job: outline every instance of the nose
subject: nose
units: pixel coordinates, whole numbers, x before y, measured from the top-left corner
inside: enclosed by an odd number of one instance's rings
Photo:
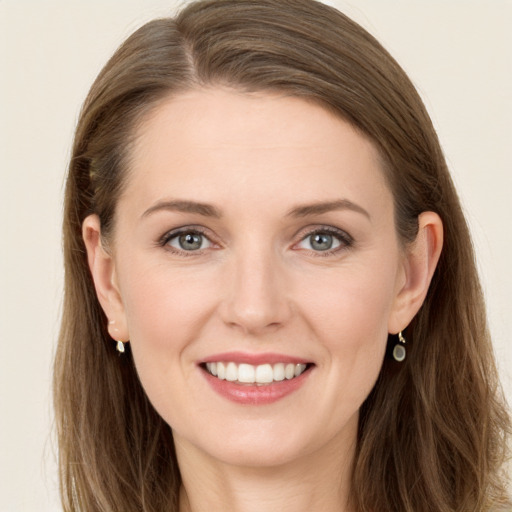
[[[289,321],[293,310],[289,295],[290,289],[286,269],[277,255],[273,253],[271,249],[263,250],[245,251],[241,254],[235,254],[226,269],[224,281],[225,291],[220,309],[222,319],[228,326],[238,329],[245,334],[254,335],[260,335],[277,330]]]

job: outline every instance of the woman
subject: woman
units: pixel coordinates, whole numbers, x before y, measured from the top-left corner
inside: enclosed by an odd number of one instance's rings
[[[334,9],[310,0],[218,0],[192,3],[174,19],[153,20],[130,37],[106,65],[88,94],[77,129],[66,190],[64,237],[66,268],[66,299],[54,377],[64,506],[66,510],[194,511],[199,510],[486,511],[508,506],[501,474],[510,422],[500,394],[468,230],[433,127],[415,89],[397,64],[368,33]]]

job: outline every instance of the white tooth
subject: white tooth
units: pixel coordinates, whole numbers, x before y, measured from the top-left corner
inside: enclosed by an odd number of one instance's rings
[[[291,364],[287,364],[285,368],[285,378],[288,379],[288,380],[293,378],[295,373],[295,365],[290,363]]]
[[[217,363],[213,362],[214,363],[210,363],[210,371],[215,377],[217,374]]]
[[[278,363],[273,366],[274,380],[277,381],[281,381],[285,379],[285,367],[284,363]]]
[[[302,373],[303,373],[306,368],[306,365],[304,364],[296,364],[295,367],[294,373],[295,377],[297,377]]]
[[[264,364],[256,366],[255,379],[256,383],[271,383],[273,380],[273,370],[271,364]]]
[[[247,364],[240,364],[238,368],[238,378],[239,382],[248,383],[254,383],[255,381],[255,367],[251,365]]]
[[[236,364],[230,361],[227,365],[226,370],[225,377],[227,381],[231,381],[232,382],[238,380],[238,369]]]
[[[222,380],[224,380],[226,375],[226,369],[224,364],[225,363],[219,362],[217,364],[217,377]]]

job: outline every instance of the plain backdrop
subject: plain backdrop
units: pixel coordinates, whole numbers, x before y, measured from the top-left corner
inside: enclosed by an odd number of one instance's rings
[[[168,0],[83,0],[0,0],[0,440],[0,512],[59,511],[54,443],[52,438],[51,367],[58,332],[62,283],[60,231],[64,174],[79,108],[95,76],[119,43],[144,22],[154,17],[173,14],[179,2]],[[512,1],[502,0],[342,0],[330,2],[364,25],[390,50],[416,83],[437,128],[472,229],[486,295],[495,348],[507,396],[512,397],[511,293],[512,289],[512,160],[511,156],[512,140]]]

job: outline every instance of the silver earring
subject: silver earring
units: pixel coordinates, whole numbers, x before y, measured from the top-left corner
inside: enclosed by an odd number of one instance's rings
[[[124,353],[125,351],[125,349],[124,342],[118,340],[116,346],[117,351],[120,353]]]
[[[405,347],[406,341],[402,334],[401,330],[398,334],[398,343],[394,346],[392,354],[394,359],[398,362],[402,362],[405,360],[406,356],[406,349]]]

